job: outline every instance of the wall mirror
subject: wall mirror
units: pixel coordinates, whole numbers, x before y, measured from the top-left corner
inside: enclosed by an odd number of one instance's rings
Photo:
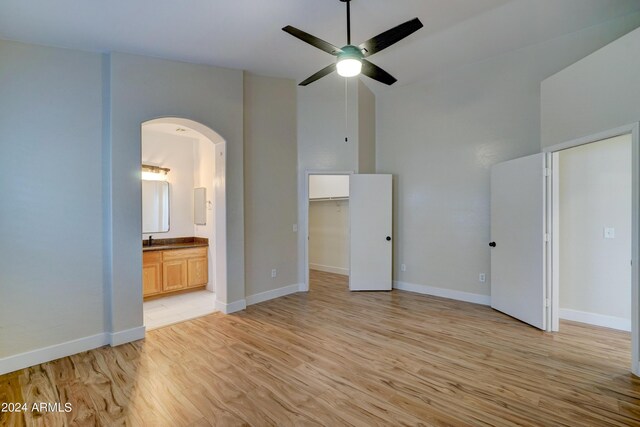
[[[163,233],[168,232],[170,227],[169,218],[169,183],[165,181],[158,181],[142,180],[142,217],[143,215],[142,227],[143,233]]]
[[[194,223],[197,225],[206,225],[206,187],[200,188],[194,188]]]

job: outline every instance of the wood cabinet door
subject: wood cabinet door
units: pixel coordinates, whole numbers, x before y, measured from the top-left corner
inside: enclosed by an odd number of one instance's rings
[[[163,261],[163,291],[170,291],[182,289],[187,286],[187,260]]]
[[[207,284],[208,280],[208,258],[197,258],[193,259],[188,259],[188,286],[190,287],[199,286]]]
[[[143,264],[143,296],[145,297],[151,295],[156,294],[162,291],[162,284],[161,275],[162,271],[160,263],[155,263],[151,264]]]

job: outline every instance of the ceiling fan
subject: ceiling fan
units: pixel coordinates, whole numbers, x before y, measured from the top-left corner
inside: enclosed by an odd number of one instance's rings
[[[305,86],[337,70],[338,74],[344,77],[352,77],[361,73],[384,84],[391,85],[398,80],[379,67],[365,59],[370,56],[396,43],[423,27],[421,22],[417,17],[382,33],[357,46],[351,45],[350,10],[350,0],[339,0],[346,3],[347,13],[347,45],[340,48],[292,26],[286,26],[282,30],[317,48],[337,57],[337,61],[314,74],[298,85]]]

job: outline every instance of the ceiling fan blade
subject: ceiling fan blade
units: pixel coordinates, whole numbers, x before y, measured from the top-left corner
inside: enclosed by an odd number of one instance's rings
[[[392,76],[388,73],[379,67],[372,63],[364,59],[362,61],[362,68],[361,72],[365,75],[384,84],[391,85],[395,83],[398,80]]]
[[[359,47],[363,53],[364,57],[370,56],[392,45],[408,36],[424,26],[418,18],[415,18],[397,26],[378,35],[359,45]]]
[[[285,26],[282,30],[303,41],[311,45],[328,53],[333,55],[337,55],[343,51],[341,49],[329,43],[314,36],[296,28],[291,26]]]
[[[336,70],[336,63],[333,63],[319,71],[308,78],[299,84],[301,86],[305,86],[327,75]]]

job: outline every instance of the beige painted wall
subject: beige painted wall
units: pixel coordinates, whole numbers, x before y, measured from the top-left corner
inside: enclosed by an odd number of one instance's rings
[[[626,135],[562,151],[559,155],[560,203],[560,308],[623,318],[630,321],[631,313],[631,135]],[[605,227],[615,227],[615,239],[605,239],[603,233]]]
[[[377,173],[394,173],[395,196],[394,209],[394,279],[403,282],[487,295],[490,288],[490,254],[488,245],[490,232],[489,181],[491,164],[540,152],[540,83],[547,77],[577,61],[640,24],[640,14],[631,17],[621,18],[536,45],[476,63],[425,83],[394,88],[377,95]],[[487,273],[487,283],[479,283],[478,273]],[[403,273],[399,268],[404,263],[408,269]]]
[[[245,261],[246,295],[250,296],[286,286],[297,284],[297,235],[293,230],[293,225],[297,223],[297,183],[296,88],[294,80],[262,77],[245,72],[244,76],[245,194]],[[277,269],[277,278],[271,278],[271,269]]]
[[[640,28],[635,30],[543,81],[541,102],[542,122],[542,147],[547,147],[612,129],[640,121]]]
[[[371,90],[359,79],[358,84],[358,161],[357,172],[363,174],[368,174],[375,173],[375,145],[376,141],[375,132],[375,118],[376,114],[375,105],[375,97]]]
[[[349,200],[329,201],[310,201],[309,208],[309,268],[317,270],[347,275],[349,274]]]
[[[64,49],[58,49],[0,40],[0,171],[0,301],[0,375],[3,371],[3,358],[32,350],[102,333],[108,327],[104,305],[105,293],[103,282],[103,230],[102,209],[103,191],[101,146],[102,142],[102,76],[100,55]]]
[[[104,180],[111,196],[105,199],[105,232],[109,237],[105,252],[108,259],[107,281],[111,299],[109,306],[113,331],[125,331],[142,325],[142,293],[140,288],[130,284],[141,283],[141,269],[142,259],[140,235],[140,187],[139,183],[141,123],[160,117],[181,117],[199,122],[216,132],[226,141],[226,250],[227,286],[216,289],[216,299],[219,304],[241,304],[245,296],[244,258],[243,85],[242,71],[120,53],[112,53],[103,57],[104,82],[104,138],[103,142]]]

